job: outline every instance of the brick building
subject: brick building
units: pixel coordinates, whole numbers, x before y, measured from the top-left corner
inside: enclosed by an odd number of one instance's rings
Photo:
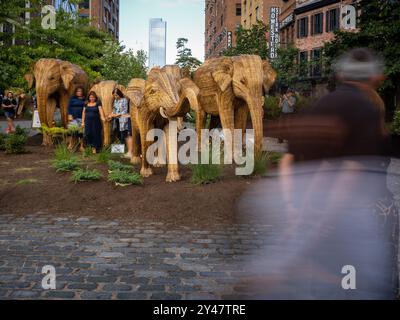
[[[279,33],[279,18],[282,4],[282,0],[242,0],[242,15],[241,24],[244,28],[249,29],[260,21],[269,26],[269,30],[266,34],[266,39],[270,53],[269,54],[269,58],[272,59],[276,58],[280,40]]]
[[[91,25],[100,30],[107,32],[112,35],[115,39],[119,39],[119,0],[85,0],[80,3],[78,12],[81,17],[86,17],[90,19]]]
[[[241,0],[206,0],[205,9],[205,59],[220,56],[225,49],[235,46],[235,31],[240,26],[242,10],[241,5]]]
[[[295,29],[295,16],[294,11],[296,7],[296,0],[283,0],[282,2],[280,18],[280,44],[282,47],[286,47],[290,45],[294,45],[296,39],[295,34],[296,36]]]

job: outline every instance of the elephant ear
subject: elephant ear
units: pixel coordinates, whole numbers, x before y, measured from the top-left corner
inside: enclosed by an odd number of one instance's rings
[[[228,87],[232,84],[233,67],[234,66],[230,58],[228,62],[224,61],[222,62],[222,66],[215,71],[211,73],[212,77],[219,87],[222,92],[226,91]]]
[[[145,90],[145,84],[146,84],[145,80],[141,79],[132,79],[129,84],[125,92],[126,97],[130,99],[130,101],[135,107],[140,108],[142,104],[143,99]]]
[[[65,89],[68,90],[69,90],[72,81],[76,75],[76,73],[74,65],[69,62],[63,61],[60,64],[60,72],[62,81]]]
[[[276,71],[275,71],[267,60],[263,60],[263,86],[265,93],[269,93],[268,92],[275,82],[277,75]]]
[[[31,89],[33,88],[35,78],[34,77],[34,73],[35,63],[31,63],[29,67],[29,71],[24,75],[24,79],[26,80],[28,84],[28,88]]]
[[[24,79],[27,81],[28,85],[28,89],[32,89],[34,82],[34,77],[33,73],[30,72],[24,75]]]

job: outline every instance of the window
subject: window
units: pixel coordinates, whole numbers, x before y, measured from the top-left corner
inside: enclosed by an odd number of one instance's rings
[[[299,19],[297,22],[297,37],[300,38],[304,38],[308,36],[308,17],[306,17]]]
[[[223,26],[224,21],[224,17],[222,14],[221,16],[221,26]]]
[[[249,23],[251,26],[252,22],[252,14],[250,14],[249,17]]]
[[[236,16],[241,16],[241,10],[242,12],[241,5],[241,4],[236,4]]]
[[[256,15],[256,19],[259,20],[260,20],[259,12],[259,8],[258,6],[255,10]]]
[[[317,13],[319,14],[312,15],[311,18],[311,34],[319,34],[323,33],[323,13]]]
[[[307,66],[308,62],[308,52],[306,51],[304,51],[299,53],[299,75],[302,77],[306,77],[308,74]]]
[[[332,32],[338,29],[339,29],[339,17],[340,13],[339,12],[339,8],[335,8],[326,12],[326,32]]]
[[[315,77],[317,77],[321,76],[321,56],[322,50],[318,48],[311,51],[312,58],[311,71],[311,75]]]

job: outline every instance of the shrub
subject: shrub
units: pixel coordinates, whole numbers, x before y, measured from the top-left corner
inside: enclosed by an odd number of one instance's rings
[[[53,163],[53,167],[55,168],[57,172],[69,172],[77,170],[79,167],[79,163],[77,159],[75,158],[71,158],[69,159],[55,160]]]
[[[109,171],[118,171],[129,172],[127,173],[132,172],[133,168],[131,165],[124,165],[123,163],[115,161],[110,160],[109,162],[108,160],[108,165]]]
[[[279,118],[281,114],[281,109],[279,106],[279,97],[271,96],[266,96],[265,99],[264,104],[265,118],[269,120],[275,120]]]
[[[298,112],[309,109],[315,103],[317,99],[315,98],[310,97],[306,97],[299,95],[297,98],[295,107],[295,111]]]
[[[100,180],[101,176],[102,177],[101,173],[97,170],[95,169],[91,170],[87,169],[79,169],[75,171],[72,174],[71,180],[76,183],[80,182],[91,181],[95,181]]]
[[[73,153],[70,151],[65,143],[61,143],[61,144],[56,145],[55,152],[55,159],[59,161],[62,160],[68,160],[74,157]]]
[[[0,150],[4,151],[5,149],[5,143],[7,136],[6,134],[2,133],[0,133]]]
[[[19,126],[17,126],[15,132],[16,135],[24,136],[28,138],[28,133],[29,133],[27,129],[22,128]]]
[[[108,163],[111,159],[115,157],[115,155],[111,153],[111,148],[109,147],[105,148],[103,148],[97,155],[97,162],[100,163]]]
[[[137,173],[118,170],[117,170],[109,172],[108,181],[111,182],[115,183],[117,185],[122,186],[135,185],[139,185],[143,184],[143,180],[140,174]]]
[[[212,183],[217,181],[221,178],[222,174],[222,170],[221,165],[215,164],[198,164],[192,166],[192,183],[195,184],[207,184]]]
[[[393,120],[391,128],[393,134],[396,135],[400,135],[400,109],[399,109],[395,111]]]
[[[252,175],[255,176],[260,176],[265,175],[269,168],[274,165],[277,165],[282,157],[282,154],[277,152],[263,152],[263,153],[255,158],[254,163],[254,169]]]
[[[90,147],[86,147],[83,152],[83,157],[88,158],[93,156],[92,148]]]
[[[20,154],[25,152],[25,146],[28,138],[27,135],[13,133],[11,134],[10,134],[5,138],[4,145],[5,152],[8,154]]]

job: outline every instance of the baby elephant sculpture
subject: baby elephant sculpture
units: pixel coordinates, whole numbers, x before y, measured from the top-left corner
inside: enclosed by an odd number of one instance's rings
[[[33,87],[34,81],[36,84],[37,106],[41,123],[49,127],[54,127],[54,115],[56,107],[60,107],[62,123],[65,128],[68,121],[67,112],[69,100],[77,87],[83,87],[86,91],[88,83],[88,78],[86,74],[80,67],[69,62],[55,59],[40,59],[32,66],[31,71],[25,75],[29,88]],[[51,145],[51,139],[44,134],[43,139],[43,145]]]
[[[166,160],[168,167],[167,182],[174,182],[180,180],[179,170],[177,161],[171,161],[171,159],[177,159],[177,146],[175,141],[169,139],[169,121],[182,121],[182,117],[190,110],[190,102],[196,103],[196,100],[188,97],[188,89],[190,86],[195,87],[194,83],[188,78],[184,78],[182,71],[178,66],[166,66],[162,68],[154,68],[149,72],[147,80],[133,79],[127,89],[127,95],[130,99],[131,103],[131,113],[134,135],[137,139],[137,129],[139,130],[141,150],[141,175],[147,177],[152,174],[152,170],[146,156],[148,149],[152,142],[146,140],[147,133],[154,128],[163,129],[165,139],[162,143],[166,146]],[[131,161],[135,163],[139,160],[139,151],[137,147],[134,150],[134,157]],[[167,116],[168,112],[175,115],[173,117]],[[162,161],[159,157],[157,165]]]

